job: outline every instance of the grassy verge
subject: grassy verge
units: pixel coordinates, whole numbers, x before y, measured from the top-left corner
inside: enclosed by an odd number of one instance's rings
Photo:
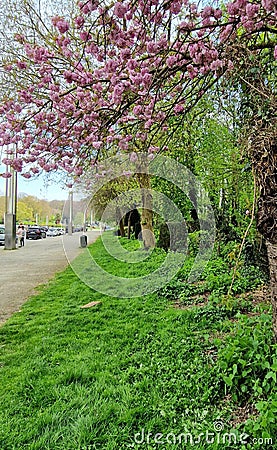
[[[167,288],[142,298],[122,299],[106,297],[85,286],[70,268],[59,274],[0,329],[1,348],[0,373],[0,450],[23,449],[39,450],[142,449],[225,449],[276,448],[276,431],[275,417],[277,406],[275,385],[277,368],[276,347],[272,342],[270,308],[266,302],[255,303],[250,295],[244,294],[253,274],[244,275],[239,282],[238,295],[224,304],[222,285],[227,274],[224,258],[215,257],[210,263],[201,281],[193,286],[185,285],[186,266]],[[91,248],[95,258],[112,272],[125,277],[133,275],[133,268],[116,262],[106,254],[99,239]],[[152,270],[164,257],[162,251],[157,249],[152,255],[148,266]],[[137,244],[132,241],[121,240],[126,249],[134,250]],[[102,301],[99,305],[89,309],[79,307],[91,301]],[[145,261],[140,268],[145,273]]]

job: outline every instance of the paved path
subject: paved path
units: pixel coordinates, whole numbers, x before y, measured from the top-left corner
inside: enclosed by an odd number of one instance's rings
[[[0,247],[0,325],[4,323],[14,312],[19,310],[22,304],[35,292],[34,288],[39,285],[47,282],[57,272],[62,270],[81,252],[80,243],[80,237],[83,233],[75,233],[71,236],[48,237],[37,241],[29,240],[25,240],[25,246],[14,250],[4,250],[4,247]],[[99,231],[93,230],[86,233],[88,239],[88,243],[94,242],[99,235]]]

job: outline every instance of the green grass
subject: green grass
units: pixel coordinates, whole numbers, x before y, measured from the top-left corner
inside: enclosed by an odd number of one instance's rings
[[[267,304],[255,306],[257,315],[249,316],[241,311],[236,302],[232,309],[211,303],[202,308],[176,309],[162,291],[141,298],[121,299],[104,296],[90,289],[68,268],[47,285],[0,329],[1,348],[0,371],[0,450],[31,450],[150,449],[195,448],[199,449],[264,448],[253,445],[252,438],[275,438],[277,429],[272,418],[276,412],[276,347],[272,342],[270,326],[270,310]],[[239,436],[243,431],[250,435],[248,444],[207,443],[204,438],[196,445],[172,443],[180,433],[190,433],[196,438],[201,433],[214,432],[214,424],[219,420],[224,421],[226,434],[231,430]],[[96,259],[112,272],[125,277],[134,275],[134,267],[115,262],[105,251],[100,239],[90,248]],[[158,266],[165,256],[161,250],[155,250],[147,262],[138,264],[136,273],[140,275]],[[257,414],[238,425],[233,419],[239,408],[246,404],[257,405]],[[101,300],[101,305],[88,309],[80,309],[81,304]],[[126,249],[135,250],[138,244],[133,241],[121,240]],[[211,262],[209,277],[215,264]],[[162,433],[163,437],[155,437],[156,433]],[[265,448],[276,448],[274,443]],[[182,282],[176,281],[177,290]],[[195,286],[196,293],[200,286]]]

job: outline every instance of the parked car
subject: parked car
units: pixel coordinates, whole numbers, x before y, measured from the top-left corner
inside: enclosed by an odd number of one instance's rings
[[[51,237],[58,236],[59,234],[57,229],[53,227],[50,227],[46,233],[47,237]]]
[[[46,238],[46,234],[48,230],[48,227],[46,226],[41,226],[40,228],[42,229],[45,234],[45,236],[42,236]]]
[[[26,239],[35,239],[35,240],[39,239],[46,238],[46,233],[44,229],[38,226],[31,226],[27,229],[26,234]]]
[[[5,245],[5,225],[1,224],[0,225],[0,245]],[[18,238],[16,235],[16,243],[18,242]]]
[[[56,228],[57,232],[59,236],[64,234],[64,232],[63,228]]]
[[[5,227],[4,225],[0,225],[0,245],[5,245]]]

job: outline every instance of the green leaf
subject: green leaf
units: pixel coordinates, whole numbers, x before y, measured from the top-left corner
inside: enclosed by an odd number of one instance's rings
[[[276,383],[276,373],[275,373],[271,371],[267,373],[265,377],[265,379],[267,379],[272,378]]]
[[[225,383],[230,387],[233,385],[233,377],[231,374],[229,377],[224,375],[222,377]]]

